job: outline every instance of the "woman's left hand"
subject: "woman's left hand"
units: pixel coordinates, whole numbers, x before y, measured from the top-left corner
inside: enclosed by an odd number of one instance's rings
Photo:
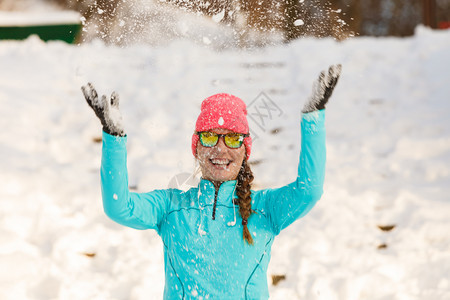
[[[312,92],[310,97],[309,97],[302,110],[302,113],[307,113],[315,111],[324,109],[338,81],[342,68],[341,63],[336,65],[331,65],[328,70],[328,74],[324,71],[321,72],[318,78],[314,83]]]

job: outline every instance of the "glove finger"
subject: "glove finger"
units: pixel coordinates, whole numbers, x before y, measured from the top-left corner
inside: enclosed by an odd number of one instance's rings
[[[102,101],[99,101],[100,106],[101,105],[103,111],[104,109],[105,114],[106,116],[106,114],[109,110],[110,104],[108,100],[106,95],[102,95],[101,100]]]
[[[117,108],[118,110],[119,106],[119,95],[114,91],[111,95],[110,100],[111,106]]]
[[[82,86],[81,88],[85,98],[87,102],[91,108],[95,108],[93,107],[94,103],[96,97],[97,99],[97,94],[95,88],[91,85],[93,84],[88,83],[86,86]]]
[[[104,106],[99,99],[96,90],[92,84],[93,83],[88,83],[87,86],[82,87],[83,92],[86,100],[90,106],[94,111],[99,118],[102,114]]]
[[[88,86],[91,92],[93,97],[96,98],[98,97],[98,95],[95,88],[92,83],[91,84],[89,81]]]
[[[341,73],[342,67],[339,63],[338,65],[333,65],[329,67],[328,73],[328,77],[326,81],[326,87],[324,95],[324,97],[327,101],[330,98],[337,83]]]
[[[328,86],[334,88],[335,84],[336,85],[339,78],[342,70],[342,65],[340,64],[336,64],[338,65],[333,65],[329,67],[328,72],[328,78],[327,83],[328,81]]]
[[[327,89],[331,89],[332,90],[336,86],[338,78],[334,77],[330,77],[327,82],[326,87]]]
[[[325,71],[321,71],[321,73],[320,73],[317,81],[319,84],[319,85],[323,84],[323,83],[325,80],[326,74],[325,76]]]

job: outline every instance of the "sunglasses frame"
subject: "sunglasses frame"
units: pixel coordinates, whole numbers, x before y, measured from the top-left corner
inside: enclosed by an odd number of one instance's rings
[[[202,132],[197,132],[195,133],[199,136],[199,140],[202,146],[210,148],[215,147],[218,143],[221,137],[223,137],[224,144],[229,148],[232,149],[239,149],[242,145],[244,142],[245,138],[249,137],[251,135],[249,134],[245,134],[234,132],[230,132],[226,134],[219,134],[209,131],[200,131]],[[239,147],[232,147],[227,144],[225,138],[225,137],[230,134],[237,134],[242,135],[243,139],[240,142],[240,143]],[[218,136],[217,140],[215,144],[210,146],[208,145],[203,144],[202,138],[201,135],[203,133],[211,133]]]

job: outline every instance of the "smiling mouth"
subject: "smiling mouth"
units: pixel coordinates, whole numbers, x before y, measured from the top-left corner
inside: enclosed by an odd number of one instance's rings
[[[227,159],[221,159],[213,158],[215,159],[210,159],[211,164],[212,164],[216,167],[221,169],[225,169],[228,168],[231,163],[231,161]]]

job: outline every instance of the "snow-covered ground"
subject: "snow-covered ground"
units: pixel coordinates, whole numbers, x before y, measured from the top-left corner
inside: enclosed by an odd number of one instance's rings
[[[190,139],[202,99],[216,92],[231,92],[246,100],[251,116],[250,123],[255,140],[251,159],[255,176],[255,188],[274,187],[290,182],[295,175],[300,143],[299,124],[300,110],[319,71],[334,63],[343,63],[343,74],[327,109],[328,161],[324,196],[311,213],[282,232],[274,244],[268,275],[286,275],[275,287],[269,277],[271,299],[356,299],[441,300],[450,299],[450,74],[450,31],[433,31],[419,27],[414,37],[402,39],[390,38],[355,38],[339,43],[329,39],[301,39],[290,44],[243,52],[237,50],[217,51],[186,41],[176,41],[161,47],[133,46],[125,48],[107,47],[98,41],[77,46],[56,42],[45,43],[34,37],[22,42],[0,41],[0,299],[161,299],[164,286],[162,244],[155,232],[129,229],[115,224],[103,214],[100,195],[99,168],[101,151],[99,122],[82,97],[80,86],[91,80],[102,94],[118,91],[129,140],[129,171],[132,190],[143,191],[167,187],[175,175],[194,172],[195,165],[190,148]],[[395,227],[389,231],[382,231],[379,226]]]
[[[42,26],[68,24],[80,24],[81,15],[74,11],[60,11],[54,12],[48,11],[43,13],[41,12],[19,12],[1,11],[0,9],[0,26],[5,27],[38,26]]]

